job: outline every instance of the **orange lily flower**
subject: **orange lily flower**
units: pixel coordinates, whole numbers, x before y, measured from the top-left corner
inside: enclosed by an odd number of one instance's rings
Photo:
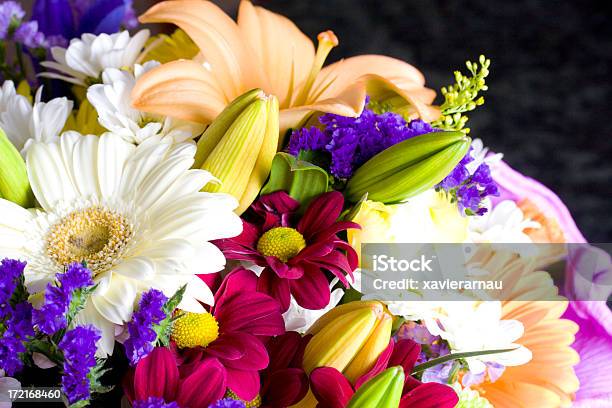
[[[331,30],[318,34],[318,48],[288,19],[245,1],[240,4],[238,22],[234,21],[212,2],[201,0],[174,0],[158,3],[139,18],[142,23],[173,23],[185,31],[200,49],[200,54],[192,60],[178,60],[167,63],[143,75],[135,86],[132,95],[134,107],[140,110],[201,123],[210,123],[230,101],[249,90],[259,88],[277,97],[280,103],[281,132],[298,125],[313,112],[324,112],[354,117],[360,115],[364,105],[366,94],[377,100],[392,102],[410,117],[431,121],[439,117],[439,109],[430,105],[435,97],[435,91],[424,87],[424,77],[416,68],[400,60],[380,55],[365,55],[354,57],[323,67],[328,54],[339,42]]]

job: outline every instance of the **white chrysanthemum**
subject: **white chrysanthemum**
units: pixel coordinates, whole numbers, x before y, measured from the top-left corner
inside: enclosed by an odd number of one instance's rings
[[[8,201],[0,199],[0,255],[27,261],[26,283],[31,293],[40,293],[48,282],[69,263],[85,261],[92,271],[98,288],[78,317],[79,323],[92,323],[102,331],[102,339],[99,345],[101,353],[112,353],[116,325],[129,321],[138,293],[154,287],[170,296],[184,284],[189,284],[180,308],[196,312],[205,311],[198,301],[213,304],[212,292],[195,274],[217,272],[225,266],[225,259],[220,250],[208,241],[235,236],[240,233],[242,226],[240,219],[233,211],[239,203],[228,194],[199,192],[203,187],[215,179],[209,172],[190,169],[194,161],[195,147],[193,143],[171,144],[169,140],[151,138],[138,147],[126,142],[118,136],[108,133],[101,136],[83,136],[75,132],[68,132],[62,135],[59,143],[33,143],[28,152],[26,162],[32,189],[42,209],[26,210]]]
[[[508,200],[504,200],[493,206],[487,201],[486,206],[489,210],[484,215],[480,216],[469,217],[469,237],[472,242],[483,243],[532,243],[531,239],[524,231],[529,228],[541,228],[540,224],[525,218],[523,211],[518,207],[514,201]]]
[[[431,334],[440,336],[448,342],[452,353],[492,350],[515,349],[509,352],[483,355],[466,358],[470,370],[475,374],[482,373],[486,367],[485,362],[493,362],[506,366],[514,366],[526,364],[533,357],[529,349],[515,342],[523,336],[524,325],[519,320],[502,320],[502,306],[500,301],[476,302],[467,302],[463,301],[449,303],[438,316],[438,324],[427,324],[427,328]]]
[[[135,64],[133,72],[115,68],[106,68],[102,75],[102,84],[96,84],[89,87],[87,91],[87,97],[98,113],[100,125],[112,132],[121,136],[127,141],[134,143],[140,143],[152,136],[170,136],[174,142],[181,142],[199,135],[203,130],[203,126],[156,115],[148,114],[134,109],[131,105],[131,93],[137,79],[146,72],[160,65],[157,61],[150,61],[143,65]]]
[[[128,31],[112,34],[103,34],[97,35],[85,33],[79,38],[72,39],[68,48],[54,47],[50,50],[54,60],[42,62],[42,66],[58,71],[57,73],[49,72],[40,74],[46,77],[60,79],[78,85],[84,86],[98,80],[104,69],[111,68],[133,67],[149,37],[149,30],[141,30],[131,38]]]
[[[24,152],[30,141],[52,142],[57,140],[72,110],[73,102],[64,97],[52,99],[48,102],[41,102],[42,87],[37,90],[33,106],[24,95],[17,95],[13,81],[5,81],[0,91],[0,126],[17,149]]]

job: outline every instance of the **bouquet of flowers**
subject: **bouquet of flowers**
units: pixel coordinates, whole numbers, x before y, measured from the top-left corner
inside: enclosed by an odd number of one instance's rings
[[[466,127],[469,113],[482,104],[491,62],[483,56],[455,73],[455,84],[442,88],[439,100],[416,68],[403,61],[379,55],[361,55],[327,65],[324,61],[339,41],[331,30],[318,34],[316,47],[289,19],[242,0],[236,22],[209,0],[163,0],[136,19],[130,0],[36,0],[30,19],[18,1],[0,1],[0,76],[0,399],[0,407],[47,396],[66,406],[118,406],[140,408],[334,407],[436,408],[611,406],[612,315],[606,305],[612,272],[609,253],[586,243],[563,203],[548,188],[510,168]],[[398,299],[365,288],[371,274],[369,244],[393,248],[406,243],[477,245],[468,261],[482,273],[509,282],[501,296],[461,289],[450,291],[462,299],[423,299],[419,290],[405,289]],[[152,35],[138,23],[174,23],[173,33]],[[548,266],[563,266],[561,285]],[[531,251],[536,244],[550,244],[547,250]],[[58,393],[31,392],[49,386]]]

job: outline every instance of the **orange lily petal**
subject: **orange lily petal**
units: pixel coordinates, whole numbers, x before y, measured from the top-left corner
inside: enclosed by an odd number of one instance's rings
[[[142,23],[172,23],[182,28],[198,46],[206,61],[210,65],[212,73],[222,89],[226,99],[231,100],[238,96],[247,90],[262,84],[261,67],[253,64],[254,54],[246,47],[236,23],[216,5],[209,1],[197,0],[174,0],[158,3],[152,7],[139,18]]]
[[[360,80],[365,82],[368,96],[383,101],[396,98],[398,95],[401,100],[407,102],[407,106],[398,106],[398,111],[400,111],[412,119],[419,118],[430,123],[435,120],[440,116],[440,109],[431,105],[435,96],[435,91],[424,87],[419,87],[401,80],[396,83],[393,79],[384,78],[378,75],[371,74],[363,76]],[[404,83],[404,88],[400,87],[399,83]]]
[[[285,17],[262,8],[253,6],[250,1],[241,1],[238,17],[238,25],[245,43],[249,45],[258,58],[257,65],[262,66],[269,84],[269,88],[263,87],[265,92],[276,95],[279,99],[281,108],[288,106],[295,91],[296,85],[304,81],[314,60],[315,51],[312,41],[290,20]]]
[[[295,128],[312,112],[320,112],[331,113],[344,116],[355,117],[360,115],[363,108],[366,95],[366,90],[363,83],[354,83],[335,96],[322,99],[310,104],[286,109],[281,111],[280,122],[281,134],[291,128]]]
[[[324,99],[332,96],[341,91],[346,87],[359,81],[364,82],[368,95],[378,99],[386,100],[396,97],[408,102],[408,106],[405,110],[409,117],[414,118],[419,117],[429,122],[438,118],[440,114],[438,108],[430,106],[435,97],[435,91],[424,87],[425,80],[421,72],[408,63],[390,57],[378,55],[364,55],[346,59],[330,65],[322,69],[315,83],[311,97]]]
[[[136,109],[147,112],[165,115],[180,119],[202,123],[210,123],[223,109],[228,102],[224,96],[211,72],[198,63],[188,60],[177,60],[160,66],[146,73],[139,78],[132,92],[132,104]]]
[[[334,81],[321,94],[322,98],[332,96],[356,81],[361,77],[368,74],[374,74],[393,81],[403,88],[408,86],[408,84],[424,86],[425,80],[423,74],[413,66],[407,63],[397,59],[380,55],[363,55],[345,59],[324,67],[319,74],[313,88],[312,96],[320,93],[330,80]]]

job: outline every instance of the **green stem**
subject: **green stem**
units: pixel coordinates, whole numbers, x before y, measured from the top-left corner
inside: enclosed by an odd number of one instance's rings
[[[445,356],[430,360],[426,362],[416,366],[413,368],[412,375],[416,374],[423,371],[427,369],[446,362],[459,359],[484,355],[503,353],[512,351],[517,348],[510,348],[512,349],[507,349],[489,350],[469,352],[457,353],[450,354]]]
[[[21,44],[15,43],[15,50],[16,56],[20,70],[21,76],[16,82],[20,81],[26,77],[26,73],[25,64],[23,58],[23,48]]]

